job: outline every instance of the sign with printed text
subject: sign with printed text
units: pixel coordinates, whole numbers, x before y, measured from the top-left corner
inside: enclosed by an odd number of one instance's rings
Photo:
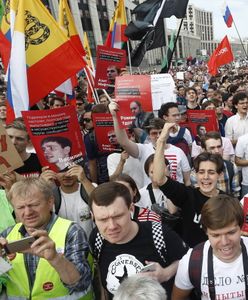
[[[71,164],[82,164],[85,151],[84,145],[82,140],[82,136],[77,118],[76,111],[74,106],[65,106],[65,107],[48,110],[34,111],[26,111],[22,112],[23,117],[32,142],[42,166],[49,166],[52,170],[57,171],[66,170]]]
[[[96,70],[95,81],[95,88],[100,88],[105,89],[109,87],[114,87],[115,83],[115,78],[113,78],[112,70],[119,68],[117,69],[125,68],[126,64],[126,51],[124,50],[114,48],[110,48],[103,46],[98,45],[97,48]]]
[[[152,112],[153,110],[152,104],[151,87],[151,79],[149,75],[127,75],[121,76],[116,78],[115,91],[115,98],[118,103],[119,107],[119,111],[117,115],[119,119],[119,124],[121,124],[123,128],[127,128],[132,122],[135,118],[135,112],[132,111],[132,103],[137,100],[141,105],[142,110],[146,112]]]
[[[96,139],[100,152],[121,152],[122,150],[117,140],[114,130],[113,124],[113,120],[111,114],[103,113],[92,114],[93,118],[93,121]]]
[[[6,130],[2,124],[2,122],[0,122],[0,148],[1,146],[0,155],[0,173],[2,174],[6,172],[12,171],[24,165],[22,160],[15,147],[9,137],[6,131]]]
[[[187,121],[180,123],[180,126],[188,128],[191,133],[194,137],[199,134],[199,130],[203,130],[204,132],[215,131],[219,131],[219,128],[217,119],[216,114],[214,110],[187,110]]]

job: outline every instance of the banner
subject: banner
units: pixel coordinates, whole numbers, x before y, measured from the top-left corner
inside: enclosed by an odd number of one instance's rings
[[[103,113],[98,113],[96,114],[92,114],[95,133],[96,139],[99,149],[100,152],[122,152],[123,149],[122,149],[117,140],[115,132],[114,133],[113,120],[111,114]]]
[[[214,110],[187,110],[187,120],[186,122],[182,122],[181,121],[180,126],[188,128],[191,133],[191,134],[194,138],[198,133],[199,130],[204,130],[205,132],[214,131],[219,131],[219,128],[217,119],[216,114]]]
[[[119,107],[119,111],[117,115],[121,124],[122,124],[123,128],[127,128],[132,122],[135,118],[135,111],[132,111],[132,103],[137,100],[141,105],[142,110],[146,112],[152,112],[153,110],[152,106],[151,85],[151,79],[149,75],[126,75],[124,76],[120,76],[116,78],[115,89],[115,98],[118,103]]]
[[[83,156],[85,152],[82,136],[77,118],[75,107],[71,106],[67,106],[65,107],[40,111],[26,111],[22,112],[23,117],[27,128],[27,130],[42,166],[48,166],[55,171],[66,171],[71,164],[83,164]]]
[[[16,149],[9,137],[6,131],[1,122],[0,123],[0,173],[2,174],[6,172],[12,171],[24,165],[23,162]]]
[[[120,49],[110,48],[103,46],[99,46],[98,44],[97,49],[96,69],[95,84],[95,88],[100,88],[105,89],[108,87],[114,87],[115,81],[110,78],[107,74],[107,69],[113,66],[119,69],[124,68],[125,68],[126,64],[126,51]]]

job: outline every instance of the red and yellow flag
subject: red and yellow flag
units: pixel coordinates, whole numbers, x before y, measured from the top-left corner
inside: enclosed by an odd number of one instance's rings
[[[12,40],[10,62],[9,61],[8,95],[8,99],[18,117],[21,110],[26,110],[33,105],[66,80],[85,67],[86,63],[80,54],[75,48],[46,8],[40,0],[19,0],[14,26],[14,32]]]
[[[67,0],[60,0],[59,5],[59,17],[58,22],[60,26],[65,32],[65,33],[79,52],[80,54],[84,56],[86,54],[80,39],[78,32],[76,28],[75,23],[68,4]]]

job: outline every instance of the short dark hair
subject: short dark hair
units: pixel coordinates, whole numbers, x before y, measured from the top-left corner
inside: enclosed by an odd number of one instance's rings
[[[216,106],[216,102],[215,104],[212,100],[208,100],[204,102],[203,103],[201,107],[202,110],[205,110],[207,106],[212,105],[210,104],[214,104],[215,108]]]
[[[222,171],[223,172],[224,167],[224,163],[222,157],[218,154],[214,154],[206,152],[202,152],[195,158],[193,162],[194,168],[197,174],[198,170],[199,172],[200,163],[203,162],[209,161],[215,164],[216,166],[216,170],[219,175]]]
[[[72,147],[72,143],[68,138],[59,136],[50,136],[45,138],[41,141],[41,145],[45,145],[43,144],[50,142],[55,142],[59,144],[62,148],[64,148],[68,146],[71,148]]]
[[[201,127],[205,127],[205,125],[203,124],[198,124],[196,128],[196,131],[199,136],[199,131]]]
[[[146,160],[144,165],[144,169],[147,176],[149,177],[149,168],[151,164],[152,162],[153,164],[155,154],[151,154]],[[168,159],[164,157],[165,165],[168,166],[169,164],[169,163]]]
[[[138,101],[138,100],[134,100],[130,102],[131,105],[132,102],[136,103],[139,108],[141,108],[142,107],[141,102]]]
[[[131,196],[129,191],[127,187],[124,185],[120,183],[116,182],[105,182],[107,183],[103,183],[94,189],[91,193],[89,199],[89,206],[92,211],[92,207],[93,203],[98,206],[108,206],[112,204],[118,196],[119,197],[123,197],[124,200],[128,208],[129,208],[132,202]]]
[[[186,89],[186,94],[191,90],[193,90],[197,96],[197,91],[194,87],[190,87]]]
[[[146,131],[147,129],[148,135],[152,129],[163,129],[165,122],[163,119],[159,118],[154,118],[150,120],[149,125],[145,127]]]
[[[231,196],[224,194],[220,194],[210,198],[204,205],[201,212],[201,223],[205,232],[208,228],[214,230],[223,228],[229,225],[234,222],[238,222],[237,223],[241,229],[244,222],[244,216],[242,207],[238,199],[234,198]]]
[[[177,103],[173,102],[170,102],[162,104],[158,112],[158,117],[162,119],[163,119],[164,114],[165,115],[168,116],[169,110],[169,109],[174,108],[178,108],[178,107]]]
[[[133,203],[137,203],[140,199],[141,197],[139,191],[139,190],[134,179],[130,176],[127,174],[123,173],[119,175],[114,179],[115,183],[117,181],[122,181],[128,183],[135,194],[133,201]]]
[[[246,98],[248,98],[247,93],[243,92],[237,92],[239,93],[235,93],[232,100],[233,105],[237,105],[239,101],[241,101],[245,99]]]
[[[65,106],[65,100],[62,98],[55,96],[56,97],[53,96],[49,102],[49,105],[52,106],[53,106],[56,100],[62,102]]]
[[[222,139],[220,133],[216,131],[209,131],[209,133],[208,131],[204,137],[202,137],[201,142],[201,147],[206,150],[206,141],[210,139],[220,140],[221,142],[221,146],[222,144]]]

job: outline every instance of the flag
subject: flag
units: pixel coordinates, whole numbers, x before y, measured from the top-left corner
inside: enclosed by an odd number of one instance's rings
[[[179,18],[183,18],[185,16],[188,2],[188,0],[148,0],[137,6],[134,10],[135,15],[136,13],[136,21],[132,21],[128,26],[125,32],[126,36],[134,40],[142,38],[141,41],[131,53],[131,59],[132,65],[137,67],[142,61],[146,51],[161,47],[165,45],[165,41],[164,26],[163,19],[174,15]]]
[[[124,49],[126,43],[128,39],[125,35],[125,30],[127,25],[126,14],[124,3],[124,0],[119,0],[119,1],[116,7],[114,14],[110,23],[108,34],[104,45],[108,47],[113,48]]]
[[[147,31],[151,30],[157,23],[158,19],[168,18],[174,15],[178,18],[182,18],[185,16],[188,2],[188,0],[148,0],[136,6],[132,13],[135,15],[135,21],[131,21],[128,25],[125,32],[126,36],[132,40],[140,40],[143,38]],[[161,22],[157,26],[161,27]]]
[[[233,22],[233,18],[229,8],[226,4],[227,3],[224,3],[223,8],[223,17],[225,22],[227,26],[227,27],[231,27]]]
[[[156,30],[156,26],[152,30],[148,31],[142,39],[131,52],[131,65],[135,67],[138,67],[142,61],[146,51],[151,50],[155,48],[161,47],[165,45],[164,38],[164,33],[163,35],[162,33],[163,37],[161,37],[161,32],[160,30]],[[157,22],[163,22],[163,19],[161,19]],[[160,39],[156,37],[160,35]]]
[[[23,0],[18,0],[18,7],[15,19],[8,73],[7,97],[11,105],[14,109],[16,117],[20,116],[22,110],[27,110],[60,84],[80,70],[84,68],[85,62],[82,57],[59,27],[57,23],[40,0],[31,1]]]
[[[83,46],[85,50],[86,54],[85,55],[85,59],[87,64],[90,69],[94,71],[94,65],[91,53],[90,45],[89,44],[88,37],[86,32],[84,32]]]
[[[175,40],[175,32],[173,31],[171,35],[169,45],[167,49],[166,56],[163,62],[162,67],[160,73],[168,73],[169,67],[170,67],[170,63],[172,59],[174,46]]]
[[[227,36],[226,35],[217,48],[213,53],[208,63],[208,71],[211,75],[215,76],[216,75],[218,71],[218,67],[219,67],[222,65],[229,63],[234,60],[234,59],[231,47]]]
[[[0,25],[1,23],[4,12],[4,9],[3,0],[0,0]]]
[[[2,16],[0,26],[0,56],[1,56],[5,72],[6,74],[7,70],[9,61],[11,46],[11,42],[14,29],[14,24],[15,16],[17,8],[18,0],[16,0],[6,1],[5,6],[4,5],[2,0],[1,0]]]
[[[77,30],[76,27],[74,20],[69,7],[67,0],[60,0],[59,5],[59,15],[58,22],[60,26],[60,27],[64,29],[67,36],[71,41],[74,46],[79,52],[82,56],[86,55],[86,53],[84,49]]]
[[[67,0],[60,0],[59,5],[59,13],[58,22],[59,26],[63,29],[66,35],[70,40],[75,48],[77,49],[79,53],[83,56],[86,54],[82,44],[78,33],[75,25],[74,20],[69,7]],[[56,91],[72,96],[73,94],[73,88],[78,85],[77,84],[77,78],[75,73],[73,77],[68,79],[56,88],[55,91]]]

